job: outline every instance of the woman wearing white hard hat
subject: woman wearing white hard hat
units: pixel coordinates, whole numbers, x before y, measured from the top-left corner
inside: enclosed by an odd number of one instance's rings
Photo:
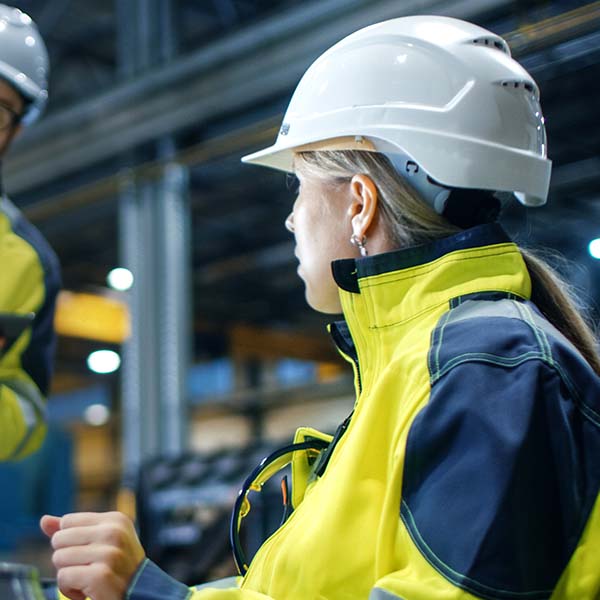
[[[301,187],[286,225],[295,236],[300,275],[306,285],[306,299],[315,310],[345,315],[329,329],[340,351],[355,367],[357,397],[354,411],[332,438],[307,428],[298,430],[294,445],[275,453],[248,478],[236,505],[231,534],[241,579],[187,589],[143,558],[143,549],[125,534],[129,567],[116,576],[115,598],[226,599],[329,600],[592,599],[600,594],[600,366],[592,335],[547,268],[518,249],[495,221],[502,200],[514,197],[525,205],[541,205],[546,201],[550,172],[537,85],[515,61],[503,39],[470,23],[442,17],[408,17],[377,24],[354,33],[331,48],[311,66],[295,90],[275,145],[244,158],[249,162],[296,173]],[[70,558],[59,549],[57,563],[64,588],[94,595],[93,568],[106,568],[96,532],[110,525],[122,530],[118,517],[102,515],[70,516],[46,519],[43,525],[58,547],[80,550]],[[247,491],[259,488],[272,473],[291,459],[293,471],[288,519],[248,562],[237,533],[248,508]]]

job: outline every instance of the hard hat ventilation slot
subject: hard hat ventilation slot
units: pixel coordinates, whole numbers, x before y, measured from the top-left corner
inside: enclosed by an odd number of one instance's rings
[[[478,45],[492,47],[501,51],[507,54],[511,54],[510,53],[506,45],[501,41],[496,38],[490,37],[480,37],[472,40],[472,44]]]
[[[523,89],[530,93],[534,93],[535,90],[533,85],[526,81],[518,81],[520,80],[514,81],[505,81],[507,80],[501,82],[502,87],[517,89]]]

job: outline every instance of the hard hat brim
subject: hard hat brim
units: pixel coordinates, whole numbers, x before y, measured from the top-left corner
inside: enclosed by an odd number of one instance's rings
[[[428,164],[427,172],[437,182],[447,187],[462,188],[489,189],[495,191],[517,192],[516,196],[522,204],[529,206],[542,206],[546,201],[549,187],[552,162],[525,150],[507,149],[499,145],[454,135],[444,135],[438,132],[405,128],[402,134],[406,141],[406,147],[412,148],[410,153],[396,143],[390,142],[385,130],[374,127],[358,133],[372,142],[377,150],[383,153],[401,153],[411,156],[419,165]],[[291,140],[289,145],[279,139],[277,143],[241,158],[242,162],[267,167],[286,172],[294,172],[294,153],[303,146],[319,140]],[[493,171],[480,169],[482,165],[494,165]],[[446,158],[453,153],[454,159],[451,163]],[[477,163],[472,160],[473,156],[479,156]]]
[[[294,152],[292,148],[281,149],[276,144],[262,150],[246,155],[241,158],[242,162],[255,165],[267,167],[286,172],[293,172],[293,162]]]

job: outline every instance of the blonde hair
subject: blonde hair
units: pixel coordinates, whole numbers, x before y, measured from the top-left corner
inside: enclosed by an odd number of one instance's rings
[[[455,234],[461,230],[420,199],[418,195],[397,173],[387,158],[380,153],[351,150],[297,152],[294,163],[295,169],[305,175],[336,183],[342,183],[350,180],[357,173],[368,175],[377,187],[381,214],[392,242],[400,248],[425,243]],[[583,318],[568,285],[546,262],[529,251],[520,248],[532,282],[532,301],[552,324],[567,338],[571,341],[596,372],[600,375],[600,360],[593,331]]]

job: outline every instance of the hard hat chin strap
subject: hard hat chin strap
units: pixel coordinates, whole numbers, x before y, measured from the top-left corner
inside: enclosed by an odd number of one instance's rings
[[[449,222],[463,229],[495,221],[500,214],[502,203],[496,192],[486,190],[446,187],[436,182],[409,156],[399,153],[385,153],[396,172],[412,187],[416,190],[420,197],[438,213],[446,218]]]
[[[399,153],[389,153],[384,153],[395,170],[407,183],[417,191],[421,198],[427,202],[438,214],[443,214],[447,200],[452,190],[437,183],[409,156]]]

